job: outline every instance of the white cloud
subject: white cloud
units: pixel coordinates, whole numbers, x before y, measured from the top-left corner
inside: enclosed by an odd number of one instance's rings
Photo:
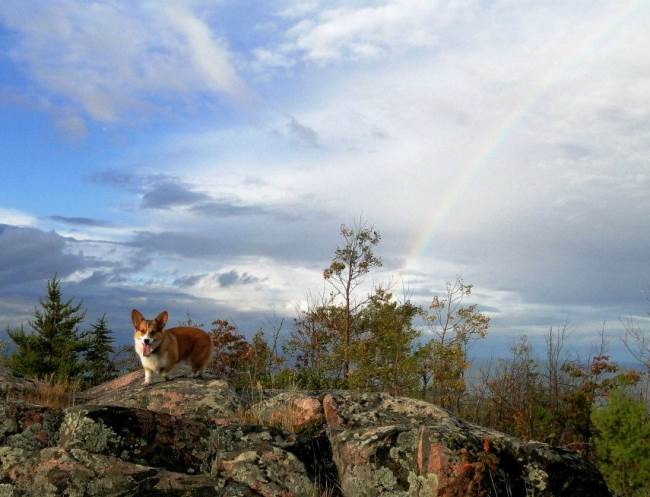
[[[183,2],[163,6],[159,2],[93,1],[64,0],[57,2],[39,1],[26,10],[23,2],[7,0],[0,4],[0,23],[17,34],[18,44],[9,55],[24,67],[40,87],[51,94],[52,98],[80,108],[93,120],[108,123],[141,117],[145,114],[155,112],[162,102],[187,98],[202,92],[239,98],[246,94],[245,86],[235,70],[226,41],[215,35],[206,22],[191,10],[192,4]],[[78,134],[84,131],[79,116],[68,113],[59,118],[59,125]]]
[[[356,58],[376,57],[386,52],[399,52],[414,48],[429,48],[437,43],[443,30],[448,27],[451,21],[456,21],[468,12],[470,7],[476,7],[477,2],[448,2],[425,0],[398,0],[359,7],[343,6],[322,10],[313,18],[296,23],[288,33],[289,43],[304,53],[305,58],[312,60],[327,60],[345,58],[358,59]]]
[[[259,65],[266,62],[269,67],[286,67],[292,64],[291,59],[297,59],[322,63],[344,60],[378,59],[387,55],[402,55],[414,50],[430,49],[445,44],[462,43],[470,22],[478,17],[483,9],[480,2],[473,0],[458,1],[438,0],[391,0],[362,2],[351,5],[345,2],[331,2],[327,5],[320,5],[316,2],[304,2],[288,7],[280,7],[278,14],[280,18],[288,19],[293,22],[278,44],[272,48],[260,48],[256,53]]]
[[[397,0],[320,8],[313,1],[280,13],[290,26],[276,44],[261,43],[250,55],[262,67],[290,68],[284,74],[268,71],[266,107],[231,126],[182,133],[155,142],[148,151],[140,147],[124,163],[149,164],[143,173],[167,173],[193,192],[252,208],[244,215],[225,216],[181,208],[137,213],[142,233],[130,240],[128,231],[112,234],[113,239],[132,243],[106,255],[109,245],[90,252],[116,263],[132,250],[147,255],[147,265],[127,278],[163,288],[186,275],[205,275],[188,284],[191,294],[236,308],[259,311],[291,310],[304,302],[304,292],[322,285],[321,271],[337,243],[336,227],[362,214],[385,235],[380,249],[389,270],[378,275],[378,281],[400,268],[407,287],[423,301],[445,280],[459,273],[476,286],[478,302],[490,306],[500,329],[537,331],[566,318],[585,326],[626,313],[637,313],[644,302],[641,290],[650,280],[646,259],[650,249],[650,178],[647,161],[650,154],[650,59],[645,55],[650,42],[648,8],[639,2],[497,2]],[[146,83],[131,83],[133,64],[117,65],[117,91],[81,77],[80,89],[104,96],[84,105],[98,119],[107,120],[121,108],[115,98],[137,98],[145,91],[165,92],[197,89],[236,94],[237,74],[228,70],[225,45],[188,9],[180,17],[142,9],[137,11],[155,26],[129,35],[150,48],[134,52],[132,61],[148,60],[141,71]],[[260,284],[223,287],[212,276],[232,271],[257,277]],[[176,50],[184,50],[190,68],[176,71]],[[168,36],[185,44],[169,53],[151,47],[168,47]],[[163,40],[148,45],[147,35],[157,31]],[[78,57],[87,64],[90,52],[83,50]],[[161,83],[157,77],[169,68],[173,69]],[[426,245],[421,238],[430,231],[433,236]],[[64,60],[65,67],[82,67]]]
[[[27,213],[18,210],[5,208],[0,208],[0,224],[6,224],[16,226],[35,226],[37,223],[37,219],[33,216]]]
[[[576,314],[581,320],[599,306],[609,319],[626,306],[644,305],[640,290],[650,276],[644,268],[650,246],[647,221],[650,217],[648,189],[650,62],[644,55],[650,40],[647,9],[631,10],[612,1],[592,8],[562,4],[517,7],[513,2],[502,2],[485,18],[461,15],[456,37],[465,41],[457,47],[447,41],[433,50],[410,52],[378,63],[317,72],[309,80],[311,87],[287,90],[297,96],[281,115],[264,116],[264,125],[176,138],[175,145],[193,152],[192,182],[229,188],[230,194],[265,202],[295,202],[297,210],[316,207],[337,222],[348,222],[361,212],[385,233],[384,253],[397,260],[410,259],[414,267],[429,275],[417,290],[459,273],[478,286],[510,296],[502,312],[522,327],[527,311],[541,327],[543,316]],[[320,145],[316,151],[297,147],[288,136],[268,131],[282,128],[286,114],[309,126]],[[346,44],[366,28],[352,30],[341,13],[341,43],[328,40],[323,49],[332,50],[332,61],[350,55]],[[259,224],[270,239],[287,234],[272,224]],[[434,227],[432,240],[415,255],[417,242]],[[313,21],[303,20],[299,33],[318,32]],[[383,48],[390,51],[392,28],[383,31]],[[264,178],[263,186],[246,184],[246,177]],[[448,212],[432,227],[440,209]],[[321,12],[317,19],[335,15]],[[399,14],[393,21],[404,26]]]

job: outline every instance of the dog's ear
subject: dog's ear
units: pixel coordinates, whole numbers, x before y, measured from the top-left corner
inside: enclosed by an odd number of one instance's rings
[[[143,315],[137,309],[133,309],[131,313],[131,319],[135,329],[139,329],[140,325],[145,319]]]
[[[161,330],[165,325],[167,323],[168,317],[168,313],[165,309],[164,311],[160,312],[156,318],[155,319],[155,320]]]

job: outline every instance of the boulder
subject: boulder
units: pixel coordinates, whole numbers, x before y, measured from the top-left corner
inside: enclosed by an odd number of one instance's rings
[[[295,438],[276,429],[250,425],[215,426],[162,413],[118,406],[85,406],[66,409],[59,414],[58,434],[49,438],[50,446],[17,444],[0,446],[0,496],[8,495],[14,497],[67,495],[82,496],[186,496],[313,497],[314,486],[303,463],[291,452],[297,443]]]
[[[39,383],[38,381],[14,377],[8,373],[4,369],[0,369],[0,399],[14,399],[21,398],[25,395],[36,390]]]
[[[562,496],[609,497],[609,493],[602,477],[595,467],[574,453],[540,443],[523,441],[498,432],[462,422],[443,409],[422,401],[377,393],[336,392],[325,396],[323,402],[329,437],[343,495],[347,497],[430,497],[517,496],[558,497]]]

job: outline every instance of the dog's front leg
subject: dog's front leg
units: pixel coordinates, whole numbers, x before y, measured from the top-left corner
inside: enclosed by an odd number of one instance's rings
[[[143,368],[145,369],[145,377],[144,384],[147,385],[151,384],[152,380],[152,370],[151,370],[147,368]]]

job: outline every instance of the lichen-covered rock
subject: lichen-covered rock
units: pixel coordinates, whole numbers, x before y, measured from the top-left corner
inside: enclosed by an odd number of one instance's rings
[[[140,371],[88,390],[81,397],[85,404],[61,410],[20,402],[0,401],[0,497],[56,496],[81,497],[119,496],[250,497],[312,497],[321,493],[335,497],[610,497],[601,476],[595,468],[574,453],[515,438],[463,422],[430,403],[383,394],[337,391],[320,396],[302,392],[262,392],[262,400],[254,403],[240,401],[235,391],[222,380],[179,377],[144,387]]]
[[[123,460],[167,469],[171,471],[189,473],[209,472],[213,450],[212,434],[207,424],[197,421],[187,420],[166,414],[141,409],[116,406],[83,406],[67,410],[59,431],[59,445],[67,449],[78,448],[94,453],[117,456]]]
[[[487,430],[458,420],[446,411],[425,402],[376,393],[340,392],[325,396],[323,403],[334,460],[338,468],[342,492],[345,497],[460,497],[487,496],[590,497],[610,497],[599,471],[576,454],[539,443],[524,442],[496,431]]]
[[[77,497],[134,496],[222,497],[223,493],[215,479],[202,475],[185,475],[122,461],[118,458],[90,453],[81,449],[68,450],[57,447],[43,449],[14,460],[14,464],[7,464],[4,455],[0,451],[0,461],[2,469],[0,475],[4,488],[0,488],[1,493],[14,497],[46,497],[62,496]]]
[[[236,483],[257,493],[253,495],[292,497],[312,497],[315,492],[314,486],[307,476],[304,466],[293,454],[278,448],[268,445],[246,450],[220,453],[213,466],[213,475],[222,481]]]
[[[18,401],[0,401],[0,445],[33,450],[49,446],[56,442],[56,436],[62,417],[61,410],[26,403]]]
[[[210,424],[219,424],[225,422],[234,416],[241,406],[239,399],[235,391],[226,381],[213,378],[200,379],[181,376],[167,381],[161,380],[149,385],[144,385],[141,381],[137,381],[137,376],[131,374],[126,384],[114,381],[115,388],[97,388],[84,394],[82,398],[88,403],[99,405],[113,405],[140,408],[187,418],[194,418]]]
[[[244,495],[256,495],[250,491],[259,491],[260,495],[289,497],[307,495],[313,486],[302,463],[289,451],[296,443],[296,439],[276,429],[250,425],[237,425],[213,426],[193,420],[141,409],[116,406],[83,406],[67,410],[59,431],[59,445],[66,449],[118,457],[122,460],[150,467],[162,468],[177,473],[212,475],[214,486],[221,489],[229,488],[230,495],[236,495],[241,489]]]
[[[253,497],[310,497],[314,495],[314,487],[306,472],[303,464],[291,453],[261,440],[274,441],[274,437],[260,429],[237,429],[225,427],[220,435],[224,445],[205,459],[211,462],[204,473],[193,474],[171,471],[155,466],[130,462],[121,457],[95,453],[78,447],[55,447],[34,451],[0,446],[0,480],[5,485],[0,489],[4,494],[16,497],[41,496],[46,497],[62,495],[83,497],[118,496]],[[102,441],[89,448],[105,450],[110,447],[109,437],[100,437]],[[149,456],[152,462],[165,462]]]

